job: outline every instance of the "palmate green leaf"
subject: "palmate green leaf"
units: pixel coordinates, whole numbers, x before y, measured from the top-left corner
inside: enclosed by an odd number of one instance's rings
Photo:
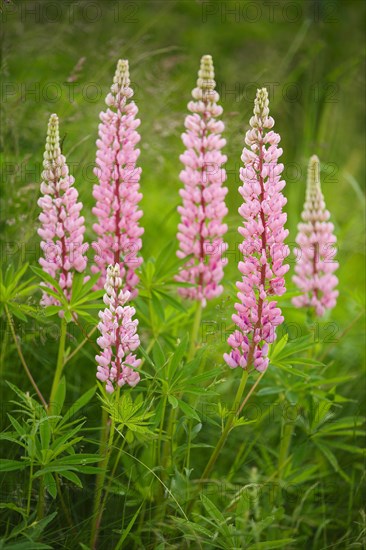
[[[286,334],[274,345],[276,346],[271,346],[269,354],[270,361],[276,358],[281,352],[287,344],[288,340],[288,334]]]
[[[176,348],[172,356],[171,357],[169,364],[169,369],[170,377],[174,377],[176,371],[181,362],[182,361],[187,349],[188,343],[188,336],[185,336],[183,339]]]
[[[199,416],[195,410],[189,405],[181,399],[177,399],[178,403],[179,406],[184,415],[188,418],[198,420],[196,421],[201,422],[201,420]]]
[[[22,321],[26,322],[27,320],[27,318],[25,314],[23,313],[21,308],[17,303],[13,302],[9,302],[7,305],[10,312],[13,315]]]
[[[75,485],[79,487],[79,488],[83,488],[82,482],[75,472],[69,470],[65,470],[60,473],[60,475],[71,482]]]
[[[162,322],[163,324],[165,321],[165,314],[164,309],[162,306],[161,301],[158,295],[153,291],[151,293],[151,298],[154,310],[157,315]]]
[[[154,345],[152,351],[154,365],[156,369],[160,369],[164,366],[166,362],[166,358],[163,349],[158,340],[157,340]]]
[[[271,365],[291,374],[302,378],[307,379],[309,378],[309,374],[301,371],[291,366],[292,365],[282,363],[277,360],[275,362],[271,363]]]
[[[63,417],[59,423],[59,427],[63,426],[74,416],[87,405],[94,395],[98,387],[94,386],[88,390],[79,398],[75,402],[68,410]]]
[[[66,381],[65,376],[63,376],[60,381],[55,394],[53,406],[53,411],[56,416],[60,415],[65,400],[66,394]]]
[[[166,292],[165,292],[159,288],[155,287],[154,289],[156,293],[157,293],[170,305],[176,310],[181,312],[185,315],[187,313],[187,309],[183,307],[183,305],[177,300]]]
[[[58,281],[55,279],[42,269],[34,266],[31,266],[31,270],[43,281],[48,283],[52,285],[53,288],[57,291],[56,293],[56,297],[57,297],[61,300],[65,301],[65,296],[63,291]]]
[[[214,521],[218,529],[227,539],[231,539],[231,533],[228,527],[226,519],[220,511],[210,499],[201,492],[200,497],[201,501],[205,509],[208,514]]]

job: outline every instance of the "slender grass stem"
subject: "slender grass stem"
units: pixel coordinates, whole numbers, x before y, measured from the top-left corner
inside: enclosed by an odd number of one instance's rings
[[[61,328],[59,344],[57,363],[53,381],[48,409],[51,415],[54,411],[55,407],[55,397],[60,381],[63,369],[64,361],[65,345],[66,339],[67,323],[64,317],[61,321]]]
[[[37,385],[24,358],[23,354],[14,329],[12,317],[6,304],[5,305],[5,310],[8,321],[12,335],[17,351],[18,355],[26,373],[42,404],[47,411],[47,403]]]

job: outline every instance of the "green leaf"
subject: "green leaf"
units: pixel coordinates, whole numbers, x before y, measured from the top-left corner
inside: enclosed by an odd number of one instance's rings
[[[61,473],[60,474],[61,476],[67,479],[80,488],[84,488],[83,487],[82,483],[79,477],[73,472],[69,470],[68,471],[64,471]]]
[[[28,464],[24,461],[11,460],[5,459],[0,459],[0,472],[5,472],[21,470],[25,469]]]
[[[153,291],[151,294],[151,296],[153,307],[155,312],[163,323],[165,322],[165,314],[160,300],[157,294]]]
[[[63,376],[60,381],[55,394],[54,403],[52,403],[53,409],[53,414],[56,416],[60,415],[64,402],[66,394],[66,381],[65,376]]]
[[[170,376],[173,377],[177,369],[183,358],[187,348],[188,342],[188,338],[189,337],[185,336],[176,349],[170,360],[170,366],[169,373],[170,371]]]
[[[168,394],[168,400],[171,405],[173,408],[173,409],[177,408],[178,404],[178,399],[174,396],[170,394]]]
[[[57,495],[57,487],[55,479],[52,473],[48,472],[44,474],[44,481],[46,489],[53,499],[55,499]]]
[[[152,353],[155,366],[159,369],[162,368],[166,361],[166,359],[162,348],[159,342],[160,341],[156,341],[153,347]]]
[[[178,399],[178,403],[180,408],[185,415],[186,417],[197,420],[198,422],[202,421],[194,409],[192,407],[182,400]]]
[[[68,410],[63,417],[59,425],[60,426],[64,425],[68,421],[78,412],[91,400],[95,393],[97,388],[98,387],[94,386],[88,390],[79,398],[75,402]]]
[[[39,426],[40,436],[41,440],[42,450],[47,450],[49,447],[51,436],[51,430],[50,421],[48,417],[42,419]]]
[[[284,538],[286,539],[281,539],[270,541],[263,542],[259,542],[249,546],[246,550],[270,550],[280,548],[284,548],[289,544],[295,542],[295,539],[289,538]]]
[[[127,527],[123,531],[122,535],[118,542],[116,547],[115,550],[119,550],[122,546],[123,543],[127,537],[133,526],[139,514],[144,503],[143,501],[140,506],[135,513],[131,519]]]

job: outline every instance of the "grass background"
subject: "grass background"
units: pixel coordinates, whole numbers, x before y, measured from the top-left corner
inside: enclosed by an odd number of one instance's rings
[[[285,165],[289,243],[293,243],[305,193],[306,167],[309,155],[318,154],[322,164],[322,187],[338,238],[339,284],[340,295],[337,306],[319,325],[319,339],[327,346],[331,374],[350,375],[341,393],[354,401],[345,404],[344,414],[360,411],[363,387],[364,325],[361,317],[364,301],[364,198],[362,183],[365,179],[363,110],[364,106],[364,33],[365,3],[360,0],[317,0],[265,2],[134,1],[22,2],[15,1],[3,5],[1,33],[1,192],[1,251],[3,263],[38,262],[39,240],[36,234],[41,165],[48,117],[53,112],[59,114],[63,149],[84,205],[88,241],[93,239],[91,215],[93,176],[98,119],[119,58],[129,58],[131,76],[141,120],[141,180],[144,235],[142,252],[145,259],[155,256],[176,235],[180,163],[179,154],[184,151],[180,138],[191,90],[195,84],[200,57],[207,52],[213,56],[217,85],[224,111],[228,180],[229,265],[226,270],[225,295],[208,306],[203,320],[217,323],[217,334],[209,341],[216,344],[213,362],[222,365],[221,353],[227,348],[222,333],[232,314],[229,290],[237,278],[237,252],[240,196],[238,192],[240,157],[257,87],[266,85],[270,93],[270,107],[284,152],[282,159]],[[57,340],[57,335],[42,340],[35,329],[24,336],[25,352],[33,359],[35,374],[41,385],[47,386],[53,369],[52,340]],[[291,340],[308,332],[304,312],[292,310],[286,300],[283,305]],[[84,385],[93,383],[95,372],[93,362],[83,372],[78,367],[69,372],[71,390],[77,395]],[[13,351],[4,349],[3,376],[21,386],[20,373],[11,368]],[[8,392],[3,387],[4,400],[8,399]]]

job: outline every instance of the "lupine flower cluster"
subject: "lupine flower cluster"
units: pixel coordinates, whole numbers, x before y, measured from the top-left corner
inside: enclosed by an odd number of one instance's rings
[[[211,55],[202,56],[196,88],[192,92],[193,100],[187,105],[191,114],[185,118],[186,132],[181,136],[187,150],[179,157],[185,167],[179,176],[185,187],[179,191],[184,203],[177,209],[182,218],[178,228],[179,249],[177,254],[180,259],[189,258],[175,279],[179,282],[192,283],[191,287],[183,287],[179,289],[181,295],[190,299],[201,301],[204,307],[206,300],[219,296],[223,289],[221,282],[223,275],[223,268],[227,260],[221,257],[227,248],[222,239],[227,230],[227,225],[222,222],[227,212],[224,200],[228,189],[222,185],[226,178],[226,173],[222,166],[228,158],[220,152],[227,141],[220,136],[224,129],[224,123],[216,119],[222,114],[222,107],[217,104],[219,96],[215,90],[214,71]]]
[[[285,185],[285,181],[281,177],[284,166],[277,162],[283,151],[278,145],[281,136],[271,130],[274,125],[274,120],[269,114],[269,103],[267,90],[263,88],[257,91],[254,108],[254,114],[250,120],[251,129],[247,132],[245,141],[248,148],[244,148],[242,155],[244,166],[239,172],[243,185],[238,189],[244,200],[239,212],[244,219],[243,226],[239,227],[239,232],[244,239],[238,250],[244,255],[238,266],[243,278],[237,284],[239,301],[235,305],[236,313],[232,318],[238,329],[229,337],[228,342],[233,349],[230,353],[224,355],[225,362],[232,368],[239,367],[246,368],[252,365],[259,371],[264,371],[268,365],[268,345],[276,339],[276,327],[284,321],[281,311],[272,297],[282,295],[285,291],[284,275],[290,266],[284,264],[284,260],[289,253],[289,248],[283,243],[289,232],[284,227],[286,215],[282,210],[287,201],[281,192]]]
[[[61,152],[59,134],[59,122],[56,114],[52,114],[49,120],[46,142],[46,149],[44,155],[41,189],[42,196],[38,201],[38,206],[43,210],[38,217],[42,227],[37,230],[41,238],[41,248],[44,255],[39,261],[44,271],[58,281],[67,298],[70,298],[70,292],[74,270],[81,273],[85,270],[87,261],[85,255],[88,245],[82,242],[85,230],[84,219],[81,215],[82,203],[78,201],[78,193],[74,185],[74,179],[69,173],[65,158]],[[45,306],[52,305],[60,305],[58,300],[49,294],[45,290],[40,303]],[[43,285],[46,289],[50,285]]]
[[[320,181],[320,165],[318,157],[314,154],[309,161],[306,195],[302,217],[303,222],[298,224],[298,234],[295,241],[300,247],[294,250],[298,258],[295,268],[295,274],[293,280],[297,287],[301,290],[302,294],[293,298],[292,303],[297,307],[313,307],[318,316],[322,316],[326,310],[335,307],[339,291],[335,290],[338,280],[334,273],[338,267],[338,262],[333,259],[335,251],[336,238],[333,232],[335,227],[329,220],[330,214],[326,207]]]
[[[132,320],[136,309],[126,304],[130,298],[130,291],[121,289],[123,282],[121,276],[119,264],[108,266],[105,287],[105,294],[103,300],[107,307],[99,313],[100,322],[97,327],[101,334],[97,341],[102,350],[101,354],[96,356],[97,366],[97,378],[106,384],[106,390],[109,394],[114,392],[116,385],[120,387],[126,384],[133,387],[140,381],[140,375],[132,368],[137,368],[141,362],[132,352],[141,344],[137,332],[138,319]]]
[[[136,272],[142,261],[137,255],[141,248],[142,229],[138,223],[142,213],[138,206],[142,196],[139,190],[140,167],[135,166],[140,152],[136,146],[140,139],[137,129],[140,123],[130,84],[128,61],[120,60],[106,101],[108,109],[100,114],[96,175],[99,181],[92,191],[96,202],[93,212],[98,219],[93,227],[98,236],[92,273],[101,273],[96,288],[105,287],[104,310],[100,311],[98,328],[101,335],[97,341],[102,351],[96,358],[98,365],[97,378],[105,383],[106,391],[110,393],[124,385],[135,386],[141,379],[136,369],[141,363],[134,353],[140,343],[134,307],[126,305],[137,293],[138,278]],[[277,161],[282,154],[279,135],[273,131],[274,121],[270,114],[267,89],[258,89],[241,159],[245,165],[239,170],[243,185],[238,189],[244,201],[238,211],[244,220],[238,231],[244,239],[239,248],[243,256],[238,266],[242,277],[238,284],[236,311],[232,318],[237,328],[227,340],[232,350],[223,356],[229,367],[254,368],[262,373],[268,366],[268,346],[276,339],[276,329],[284,320],[275,298],[285,293],[284,276],[289,266],[284,262],[290,251],[284,242],[289,232],[285,229],[286,215],[283,211],[286,201],[282,193],[285,183],[281,176],[284,166]],[[215,87],[212,57],[205,54],[201,60],[197,83],[185,122],[186,132],[181,136],[186,149],[180,158],[185,167],[179,176],[185,187],[179,191],[184,204],[177,208],[181,218],[178,230],[179,249],[177,254],[185,263],[175,278],[177,282],[190,284],[179,288],[180,295],[205,305],[207,301],[222,294],[223,269],[227,261],[222,257],[227,247],[223,240],[228,226],[222,221],[227,212],[225,201],[227,190],[223,185],[227,175],[223,166],[227,159],[221,151],[226,142],[221,136],[225,125],[217,118],[223,113]],[[87,261],[85,255],[88,245],[82,242],[85,230],[81,203],[60,147],[58,118],[53,114],[49,120],[39,205],[42,210],[39,219],[42,225],[38,231],[44,256],[39,260],[42,268],[60,283],[65,295],[69,299],[74,272],[84,272]],[[302,294],[292,299],[295,307],[313,307],[318,316],[335,306],[338,292],[335,288],[338,281],[334,273],[339,264],[332,259],[336,240],[321,190],[319,160],[315,155],[310,159],[305,203],[296,243],[298,258],[293,279]],[[46,291],[52,287],[45,283],[41,303],[46,306],[61,304]]]
[[[96,253],[94,260],[96,265],[92,266],[92,272],[101,274],[97,287],[102,289],[106,279],[106,271],[109,264],[119,263],[122,278],[132,297],[137,293],[135,288],[138,282],[138,277],[135,272],[142,262],[142,258],[137,255],[142,246],[141,237],[144,230],[138,224],[143,212],[137,207],[143,195],[138,191],[141,169],[135,165],[141,151],[135,146],[140,140],[140,136],[136,129],[140,124],[140,120],[136,117],[138,110],[131,98],[134,94],[130,84],[128,60],[119,60],[110,93],[106,97],[107,110],[100,114],[99,134],[95,173],[100,183],[94,186],[93,195],[97,203],[92,211],[99,221],[92,226],[98,237],[94,246]]]

